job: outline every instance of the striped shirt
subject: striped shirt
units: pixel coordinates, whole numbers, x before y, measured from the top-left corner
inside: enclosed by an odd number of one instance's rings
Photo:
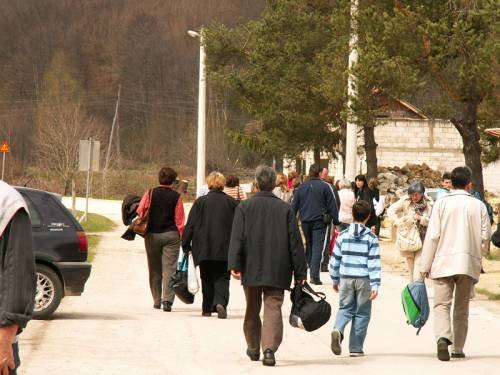
[[[381,270],[380,249],[378,239],[368,228],[361,224],[355,223],[350,225],[348,229],[342,231],[337,240],[334,249],[333,255],[330,260],[329,269],[334,285],[339,283],[340,278],[369,278],[372,290],[378,290],[381,282]]]
[[[244,192],[240,186],[230,187],[225,186],[223,191],[228,195],[237,200],[243,200],[247,199],[246,193]]]

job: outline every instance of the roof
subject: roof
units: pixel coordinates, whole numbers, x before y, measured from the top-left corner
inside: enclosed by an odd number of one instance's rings
[[[500,128],[489,128],[491,129],[486,129],[485,132],[489,135],[494,136],[498,138],[500,138]]]
[[[428,119],[430,118],[421,111],[421,110],[409,103],[401,99],[396,99],[400,104],[407,108],[411,111],[418,115],[424,119]]]

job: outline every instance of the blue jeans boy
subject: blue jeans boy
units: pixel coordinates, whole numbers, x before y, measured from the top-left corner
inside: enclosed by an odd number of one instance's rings
[[[339,286],[339,302],[340,304],[336,319],[332,336],[332,349],[335,354],[340,354],[341,350],[340,346],[344,333],[345,328],[349,322],[352,322],[349,341],[349,350],[352,355],[363,355],[363,346],[366,335],[369,322],[370,322],[372,301],[370,299],[371,291],[370,280],[367,278],[341,278]],[[339,334],[339,338],[334,336]]]

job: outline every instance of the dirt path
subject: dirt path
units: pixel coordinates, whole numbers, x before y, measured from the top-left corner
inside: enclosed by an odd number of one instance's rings
[[[458,374],[495,374],[500,364],[500,311],[493,302],[473,301],[471,307],[470,332],[465,350],[469,358],[465,360],[442,363],[435,359],[431,319],[417,338],[414,329],[406,325],[402,311],[399,294],[406,280],[395,272],[385,269],[380,298],[375,302],[365,348],[367,356],[363,358],[335,357],[330,351],[330,332],[333,321],[316,332],[308,333],[290,327],[287,322],[290,306],[288,295],[283,309],[285,324],[284,341],[277,354],[278,366],[272,370],[263,367],[260,363],[250,362],[244,354],[246,349],[242,329],[245,304],[243,292],[237,282],[232,282],[228,321],[201,317],[201,296],[197,295],[195,304],[190,306],[175,302],[172,314],[153,310],[147,280],[147,266],[142,241],[127,242],[119,238],[123,230],[122,225],[116,230],[103,236],[94,263],[92,273],[83,296],[65,298],[53,320],[48,322],[32,321],[21,339],[22,368],[18,373],[31,375],[106,374],[251,374],[274,372],[272,374],[357,374],[436,374],[448,371]],[[91,211],[104,214],[116,220],[119,216],[116,210],[120,204],[92,202]],[[321,279],[328,284],[317,288],[326,293],[335,313],[339,299],[331,289],[328,275],[324,272]]]

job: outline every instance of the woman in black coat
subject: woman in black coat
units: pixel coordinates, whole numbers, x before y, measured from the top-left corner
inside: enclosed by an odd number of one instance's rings
[[[209,190],[208,194],[197,199],[191,208],[182,241],[183,250],[187,252],[192,251],[195,264],[199,265],[202,284],[203,301],[202,306],[202,316],[211,316],[212,312],[217,312],[218,318],[224,319],[228,316],[226,311],[229,299],[229,288],[230,274],[228,270],[228,252],[234,214],[238,201],[224,193],[225,179],[221,173],[213,172],[207,178],[207,183]]]
[[[371,229],[375,234],[376,226],[376,218],[374,206],[373,201],[374,197],[377,201],[379,199],[378,192],[378,188],[376,192],[369,188],[365,175],[359,175],[355,177],[355,186],[354,191],[356,200],[362,200],[366,202],[370,205],[371,210],[371,214],[369,219],[365,226]]]

